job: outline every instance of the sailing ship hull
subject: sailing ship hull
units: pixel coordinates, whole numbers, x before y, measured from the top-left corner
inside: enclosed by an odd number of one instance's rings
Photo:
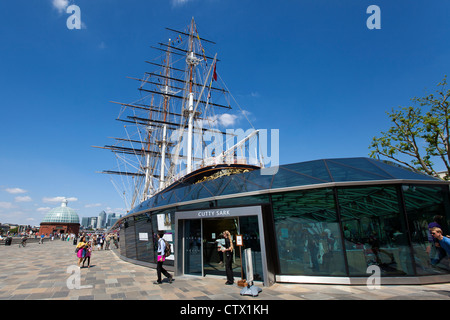
[[[246,164],[218,164],[216,165],[206,166],[201,168],[186,175],[182,178],[166,188],[161,192],[163,193],[172,189],[190,184],[202,183],[201,182],[214,180],[221,177],[239,173],[249,172],[260,168],[259,166]]]

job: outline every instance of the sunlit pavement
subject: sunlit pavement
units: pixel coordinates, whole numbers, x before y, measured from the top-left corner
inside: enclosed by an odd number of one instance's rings
[[[225,286],[226,277],[204,277],[184,276],[178,277],[170,284],[165,281],[160,285],[152,284],[156,279],[156,270],[123,261],[111,250],[93,251],[91,259],[91,268],[76,269],[77,260],[74,245],[70,242],[46,240],[45,244],[31,243],[24,248],[20,248],[16,245],[8,246],[0,245],[0,300],[38,300],[42,299],[63,300],[239,300],[243,301],[282,300],[450,300],[450,284],[441,284],[414,286],[382,286],[378,289],[370,289],[366,286],[285,284],[277,283],[270,287],[260,287],[262,290],[257,297],[240,295],[241,288],[237,286]],[[80,276],[78,282],[76,278],[78,271]]]

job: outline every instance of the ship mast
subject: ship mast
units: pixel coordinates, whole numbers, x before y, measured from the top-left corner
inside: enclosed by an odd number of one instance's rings
[[[148,141],[147,146],[147,153],[145,157],[146,161],[145,168],[145,183],[142,197],[142,201],[146,200],[149,193],[149,189],[153,189],[152,185],[152,172],[149,170],[151,169],[150,165],[151,155],[150,157],[151,137],[153,129],[151,126],[147,126],[148,138],[147,136]],[[149,110],[149,121],[153,120],[152,119],[152,110]],[[152,94],[151,106],[153,109],[153,104],[154,98]]]
[[[186,173],[188,174],[192,172],[192,161],[193,139],[193,132],[194,108],[193,78],[195,66],[199,63],[199,59],[195,57],[194,46],[194,18],[192,18],[189,39],[189,51],[187,55],[186,61],[189,65],[189,82],[188,105],[188,120],[187,153],[187,160]]]
[[[122,109],[117,120],[136,126],[137,130],[125,138],[114,138],[116,143],[97,148],[111,150],[118,160],[118,170],[104,170],[103,173],[119,175],[124,188],[132,197],[131,210],[137,200],[145,201],[177,181],[181,181],[188,175],[206,164],[203,154],[198,157],[194,147],[201,148],[205,143],[201,138],[198,146],[193,136],[206,131],[223,135],[229,134],[218,127],[217,117],[214,113],[216,108],[231,109],[230,103],[223,104],[211,99],[211,91],[216,96],[229,94],[228,90],[213,86],[211,75],[217,61],[217,54],[213,57],[206,55],[202,42],[216,44],[211,41],[200,37],[197,31],[195,22],[193,17],[189,26],[184,31],[165,28],[177,34],[175,41],[169,39],[168,43],[159,43],[159,48],[151,47],[165,53],[157,58],[165,60],[159,63],[148,61],[145,62],[160,69],[145,72],[142,78],[127,77],[141,82],[139,89],[142,98],[130,103],[112,102],[121,105]],[[230,149],[223,156],[233,153]],[[151,104],[146,101],[151,97]]]
[[[163,108],[163,116],[164,114],[163,121],[164,123],[162,129],[163,133],[162,134],[162,140],[160,141],[161,145],[161,155],[160,174],[160,178],[159,189],[162,190],[165,186],[165,170],[166,154],[166,150],[168,142],[167,137],[167,121],[168,103],[170,98],[169,94],[173,93],[169,89],[169,81],[170,59],[170,38],[169,43],[167,50],[166,57],[165,76],[166,76],[165,80],[165,84],[163,90],[164,105]]]

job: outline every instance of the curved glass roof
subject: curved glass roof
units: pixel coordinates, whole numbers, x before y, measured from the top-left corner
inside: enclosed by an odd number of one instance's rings
[[[207,198],[257,191],[300,186],[312,186],[327,183],[379,181],[394,180],[406,180],[443,182],[439,179],[413,171],[390,162],[382,161],[369,158],[341,158],[339,159],[324,159],[285,165],[273,168],[254,170],[254,171],[222,177],[215,180],[189,185],[183,183],[159,193],[132,209],[129,214],[140,211],[172,204]]]
[[[61,205],[61,206],[53,209],[48,212],[45,216],[42,222],[53,223],[79,223],[79,219],[78,215],[75,210],[71,209],[72,208],[67,207],[67,201],[64,201]]]

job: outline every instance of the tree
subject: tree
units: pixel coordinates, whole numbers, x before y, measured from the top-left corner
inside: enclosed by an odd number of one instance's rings
[[[371,150],[370,157],[375,158],[381,156],[388,158],[415,170],[437,177],[438,175],[433,161],[441,161],[445,166],[446,173],[443,179],[450,180],[450,130],[449,126],[450,114],[450,89],[447,89],[446,75],[441,83],[438,84],[436,92],[425,97],[411,99],[416,106],[400,107],[387,113],[393,124],[387,132],[381,132],[381,137],[374,137],[369,148]]]

